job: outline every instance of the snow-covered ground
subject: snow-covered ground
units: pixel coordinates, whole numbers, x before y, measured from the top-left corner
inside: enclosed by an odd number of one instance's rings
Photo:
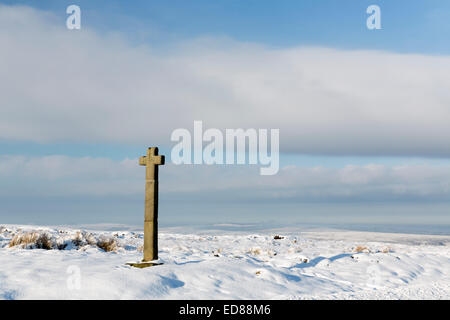
[[[159,236],[160,256],[163,265],[142,269],[126,266],[125,262],[137,262],[142,258],[143,232],[125,231],[86,231],[67,228],[5,225],[0,227],[0,299],[450,299],[450,236],[414,235],[342,231],[312,231],[274,230],[255,233],[214,231],[203,231],[184,235],[175,229],[162,229]],[[20,245],[8,247],[13,235],[26,233],[31,231],[48,234],[48,240],[55,249],[50,250],[24,248]],[[98,240],[109,241],[114,238],[112,248],[116,251],[106,252],[97,246]],[[273,239],[277,234],[283,239]]]

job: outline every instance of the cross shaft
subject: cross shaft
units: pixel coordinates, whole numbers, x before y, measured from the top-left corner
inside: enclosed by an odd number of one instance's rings
[[[164,165],[165,161],[165,157],[162,155],[158,155],[158,147],[150,147],[147,151],[147,155],[140,157],[139,164],[146,167],[145,203],[144,235],[144,256],[143,261],[150,261],[158,259],[158,165]]]

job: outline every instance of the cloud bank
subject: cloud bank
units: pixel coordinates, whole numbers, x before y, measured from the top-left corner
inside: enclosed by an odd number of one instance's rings
[[[371,51],[352,51],[323,48],[298,47],[278,49],[224,39],[197,39],[162,48],[147,44],[139,46],[129,44],[124,36],[100,34],[84,25],[80,31],[69,31],[60,20],[48,13],[31,8],[0,5],[0,139],[8,141],[118,143],[139,143],[171,146],[170,133],[178,127],[191,129],[194,120],[203,120],[205,127],[226,128],[279,128],[281,149],[285,152],[344,155],[381,155],[450,156],[450,107],[450,56],[430,56]],[[406,169],[348,169],[369,174],[381,170],[392,179]],[[297,171],[299,175],[318,174],[313,171]]]
[[[292,202],[356,202],[437,201],[450,202],[450,166],[407,165],[391,166],[372,164],[362,165],[349,165],[341,168],[307,167],[290,166],[282,168],[276,176],[259,176],[257,166],[176,166],[168,163],[161,171],[160,189],[162,198],[180,201],[209,202],[252,202],[256,203],[269,202],[277,203]],[[144,188],[144,168],[137,166],[137,159],[129,159],[118,161],[102,158],[76,158],[64,156],[31,157],[15,156],[0,156],[0,198],[28,196],[33,197],[114,197],[118,196],[142,198]]]

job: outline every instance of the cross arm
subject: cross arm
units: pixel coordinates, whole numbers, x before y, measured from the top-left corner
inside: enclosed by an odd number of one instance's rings
[[[157,155],[159,156],[154,156],[151,158],[150,159],[149,163],[157,165],[164,165],[165,163],[165,156],[163,155]]]

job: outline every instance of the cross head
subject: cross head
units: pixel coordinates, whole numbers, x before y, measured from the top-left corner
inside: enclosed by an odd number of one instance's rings
[[[158,155],[158,148],[156,147],[149,147],[147,151],[147,155],[145,156],[141,156],[139,160],[139,164],[142,166],[157,165],[164,165],[165,161],[165,159],[164,155]]]

